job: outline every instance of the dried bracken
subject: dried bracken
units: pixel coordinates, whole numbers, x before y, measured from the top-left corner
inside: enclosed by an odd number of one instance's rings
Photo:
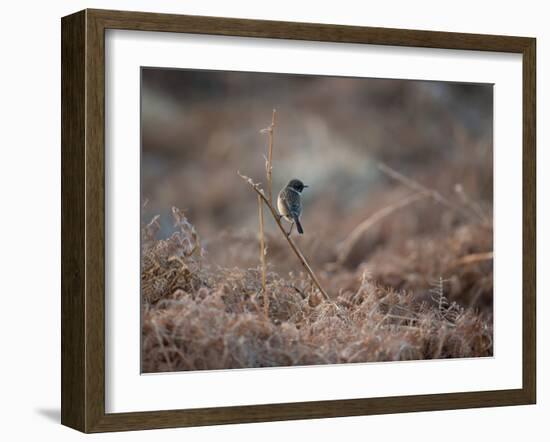
[[[168,239],[156,240],[154,226],[158,219],[143,227],[142,306],[143,323],[142,369],[146,372],[153,372],[261,367],[488,356],[492,356],[492,322],[490,314],[462,307],[453,299],[458,291],[447,277],[432,278],[423,294],[414,290],[414,284],[402,282],[403,289],[391,288],[383,282],[389,277],[374,262],[369,271],[361,266],[353,271],[342,270],[332,278],[324,277],[332,293],[339,293],[330,303],[326,303],[305,272],[282,275],[268,270],[266,277],[266,291],[262,289],[261,265],[249,269],[212,267],[205,261],[200,244],[200,237],[181,211],[173,209],[176,231]],[[447,264],[458,272],[475,271],[488,265],[486,261],[476,261],[456,266],[456,261],[478,238],[459,229],[453,239],[457,243],[439,268],[444,271]],[[267,317],[263,310],[268,305]],[[414,274],[412,268],[406,274]]]

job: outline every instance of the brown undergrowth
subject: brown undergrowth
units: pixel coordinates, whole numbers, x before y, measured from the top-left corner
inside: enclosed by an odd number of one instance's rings
[[[208,263],[198,233],[180,210],[173,208],[175,231],[168,239],[157,239],[158,217],[142,228],[142,370],[146,372],[283,366],[492,356],[492,306],[481,309],[483,297],[492,298],[492,255],[477,252],[485,250],[482,238],[489,238],[487,246],[491,251],[489,228],[474,223],[458,226],[446,235],[427,239],[420,237],[381,250],[370,257],[368,264],[353,267],[329,266],[318,275],[331,297],[331,302],[327,302],[305,272],[278,273],[269,267],[266,276],[266,290],[262,290],[262,267],[240,268],[219,267]],[[469,293],[468,302],[460,296]],[[479,295],[472,301],[471,293]],[[236,246],[227,242],[227,248]],[[267,317],[264,309],[268,305]]]

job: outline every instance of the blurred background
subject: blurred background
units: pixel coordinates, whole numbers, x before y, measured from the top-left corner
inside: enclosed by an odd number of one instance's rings
[[[142,224],[160,214],[161,239],[173,233],[172,205],[182,209],[199,234],[210,265],[247,268],[258,266],[258,221],[256,196],[236,171],[265,183],[264,156],[267,152],[268,136],[260,130],[270,125],[273,108],[277,110],[274,144],[273,171],[274,195],[294,176],[310,186],[303,194],[305,234],[296,241],[324,277],[335,280],[366,265],[375,277],[392,286],[426,293],[433,278],[450,276],[447,267],[463,255],[492,251],[492,225],[478,228],[482,219],[492,220],[493,158],[492,150],[493,90],[491,84],[465,84],[442,82],[255,73],[142,68]],[[380,171],[379,161],[436,192],[465,210],[452,210],[428,197],[399,209],[370,226],[341,261],[338,274],[330,273],[346,238],[361,222],[415,192]],[[483,306],[492,308],[492,262],[477,268],[466,289],[461,276],[454,298],[475,306],[482,296]],[[266,211],[269,268],[280,273],[300,269]],[[479,288],[481,278],[489,279]]]

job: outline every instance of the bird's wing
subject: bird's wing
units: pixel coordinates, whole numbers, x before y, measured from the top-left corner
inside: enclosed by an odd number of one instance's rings
[[[301,205],[300,196],[298,193],[286,190],[284,193],[284,200],[288,209],[289,214],[294,218],[299,218],[301,211]]]

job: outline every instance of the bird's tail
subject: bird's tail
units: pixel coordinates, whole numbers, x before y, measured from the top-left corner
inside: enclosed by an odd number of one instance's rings
[[[299,219],[297,218],[296,217],[295,221],[299,234],[303,234],[304,232],[301,224]]]

